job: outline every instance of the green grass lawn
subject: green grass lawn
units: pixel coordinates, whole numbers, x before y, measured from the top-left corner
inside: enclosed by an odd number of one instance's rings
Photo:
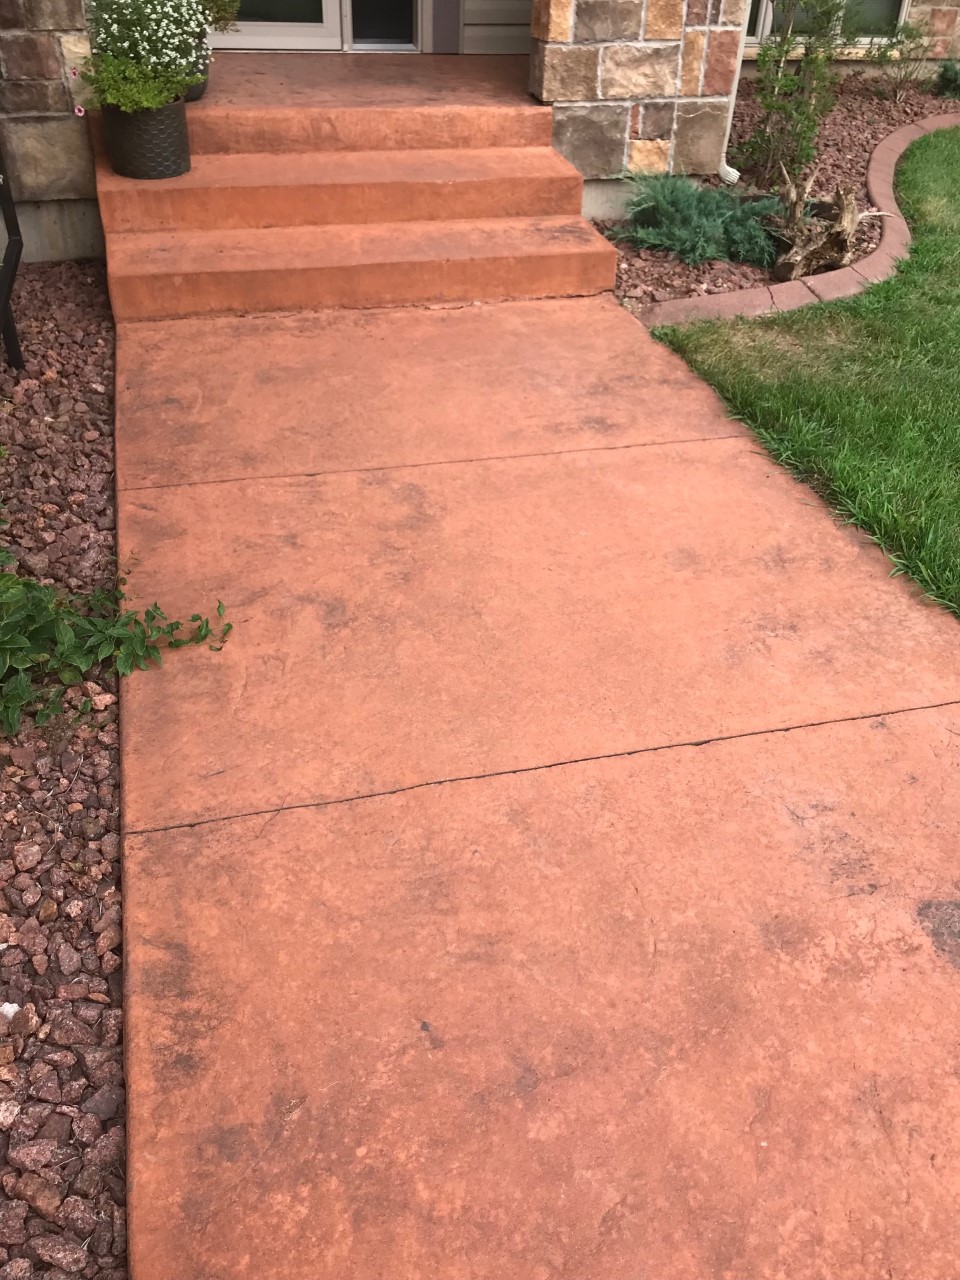
[[[765,319],[705,323],[657,331],[656,336],[676,350],[722,394],[734,414],[750,425],[773,456],[805,480],[852,521],[874,536],[901,570],[910,573],[929,594],[960,614],[960,129],[948,129],[918,140],[904,156],[897,173],[898,200],[915,237],[910,256],[897,277],[850,301],[820,305]]]

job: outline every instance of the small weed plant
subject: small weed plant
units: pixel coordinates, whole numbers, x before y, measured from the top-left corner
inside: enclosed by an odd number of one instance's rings
[[[616,238],[640,248],[669,250],[685,263],[694,264],[720,259],[771,267],[776,257],[776,245],[763,220],[780,206],[776,198],[746,201],[728,189],[705,187],[681,176],[640,174],[632,177],[626,220],[615,232]]]
[[[936,81],[936,92],[943,97],[960,99],[960,60],[950,59],[941,64]]]
[[[763,189],[770,189],[779,181],[781,165],[795,185],[815,158],[817,137],[821,122],[833,107],[839,75],[834,64],[840,49],[855,36],[844,0],[775,0],[771,33],[759,44],[756,66],[756,95],[762,112],[756,128],[738,150],[739,160]]]
[[[125,607],[121,581],[116,590],[94,592],[86,596],[69,595],[56,588],[10,572],[12,558],[7,550],[0,551],[0,732],[12,734],[18,730],[24,713],[32,713],[39,725],[64,711],[63,696],[69,688],[79,686],[94,667],[123,675],[161,663],[163,650],[209,642],[212,649],[219,651],[233,627],[224,620],[224,605],[218,602],[216,627],[197,613],[186,623],[168,619],[157,603],[142,613]]]
[[[927,25],[906,23],[897,24],[881,35],[871,40],[865,56],[866,61],[880,70],[884,90],[898,102],[903,101],[909,89],[928,74],[927,68],[933,45],[933,38]]]

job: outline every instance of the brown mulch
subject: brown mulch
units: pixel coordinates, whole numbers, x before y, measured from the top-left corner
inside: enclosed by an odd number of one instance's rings
[[[871,208],[866,189],[866,172],[870,155],[876,144],[898,127],[938,113],[958,111],[957,100],[941,98],[924,89],[911,87],[901,103],[883,95],[880,81],[856,74],[845,77],[839,88],[836,105],[820,129],[814,195],[831,195],[838,184],[855,189],[862,210]],[[677,298],[720,293],[767,283],[771,277],[765,269],[720,261],[688,267],[669,253],[618,245],[617,295],[640,305]],[[731,162],[736,164],[735,149],[752,131],[759,114],[752,80],[743,80],[740,86],[734,113],[730,150]],[[861,224],[857,239],[857,259],[875,249],[881,233],[881,219],[867,219]],[[741,189],[750,190],[749,175],[744,175]]]
[[[99,679],[66,700],[74,710],[40,728],[26,721],[15,738],[0,739],[3,825],[0,831],[0,1131],[0,1280],[126,1279],[125,1244],[118,759],[116,689],[111,680]],[[0,358],[0,491],[9,525],[0,532],[24,572],[74,591],[110,586],[114,582],[113,399],[114,338],[102,265],[69,263],[22,266],[13,304],[28,367],[15,373]],[[80,716],[76,710],[86,694],[93,710]]]

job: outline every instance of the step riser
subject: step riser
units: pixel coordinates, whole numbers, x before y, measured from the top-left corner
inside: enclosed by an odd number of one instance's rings
[[[210,230],[373,223],[578,214],[581,208],[582,182],[577,174],[547,178],[489,179],[428,183],[330,184],[269,188],[247,187],[162,191],[146,185],[101,194],[101,215],[107,233],[155,230]]]
[[[351,150],[390,150],[550,146],[553,114],[546,107],[445,107],[412,108],[277,108],[262,110],[214,107],[187,112],[191,146],[194,154],[299,153]]]
[[[363,308],[588,295],[608,291],[613,283],[611,257],[586,249],[581,255],[566,254],[556,260],[546,255],[429,263],[372,263],[346,267],[293,269],[286,271],[245,271],[179,275],[126,276],[110,279],[111,300],[116,320],[164,319],[218,313]]]

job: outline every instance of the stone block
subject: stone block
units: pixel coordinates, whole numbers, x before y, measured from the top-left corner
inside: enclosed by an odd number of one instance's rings
[[[741,36],[739,29],[727,29],[710,31],[702,89],[703,96],[722,96],[731,94],[735,86],[739,69],[740,44]]]
[[[0,0],[0,29],[22,28],[26,26],[25,7],[25,0]]]
[[[65,86],[61,80],[47,80],[45,81],[0,81],[0,114],[6,115],[29,114],[45,114],[62,113],[70,110],[70,102]]]
[[[90,54],[89,39],[85,32],[77,32],[59,36],[63,64],[66,72],[66,85],[73,104],[92,106],[94,101],[92,89],[80,76],[81,68]]]
[[[688,0],[687,8],[686,23],[687,28],[702,26],[707,25],[709,0]]]
[[[572,41],[574,0],[533,0],[531,19],[531,33],[534,39],[557,42],[568,42]]]
[[[713,174],[717,172],[723,153],[726,138],[729,108],[726,103],[690,102],[680,102],[677,107],[673,171],[685,174]]]
[[[699,95],[707,33],[703,30],[689,30],[684,33],[682,52],[681,94],[688,97],[695,97]]]
[[[955,31],[958,25],[958,15],[960,11],[956,8],[934,7],[930,9],[929,28],[932,35],[939,36],[949,36]]]
[[[59,47],[55,37],[49,33],[17,32],[8,32],[0,36],[0,65],[4,80],[39,80],[60,78],[62,71],[59,55]]]
[[[92,154],[86,122],[71,115],[36,119],[8,119],[0,122],[0,136],[10,175],[14,199],[23,200],[73,199],[95,196],[95,188]]]
[[[27,0],[27,27],[37,30],[55,30],[60,31],[85,29],[85,20],[82,0]]]
[[[647,6],[644,33],[645,40],[668,40],[679,39],[683,30],[683,0],[647,0]]]
[[[630,172],[639,173],[664,173],[668,171],[670,154],[670,140],[640,140],[630,141],[628,149],[627,167]]]
[[[605,99],[662,98],[675,95],[677,88],[680,47],[679,43],[669,46],[613,45],[604,48],[601,61],[600,96]]]
[[[533,88],[534,93],[545,102],[567,101],[578,102],[595,100],[598,95],[597,85],[600,50],[598,46],[566,46],[551,44],[543,44],[538,51],[538,55],[532,61],[532,75],[537,75],[534,64],[539,68],[539,86]]]
[[[721,0],[720,22],[725,26],[734,26],[738,28],[742,27],[748,11],[748,0]]]
[[[575,165],[586,178],[599,178],[619,176],[624,168],[630,110],[625,104],[590,103],[558,106],[554,110],[554,126],[553,139],[555,148]]]
[[[579,42],[639,39],[643,13],[643,0],[579,0],[576,12],[575,39]]]
[[[647,140],[669,140],[673,136],[675,113],[675,104],[671,102],[658,103],[654,102],[648,102],[643,105],[642,122],[638,137]]]

